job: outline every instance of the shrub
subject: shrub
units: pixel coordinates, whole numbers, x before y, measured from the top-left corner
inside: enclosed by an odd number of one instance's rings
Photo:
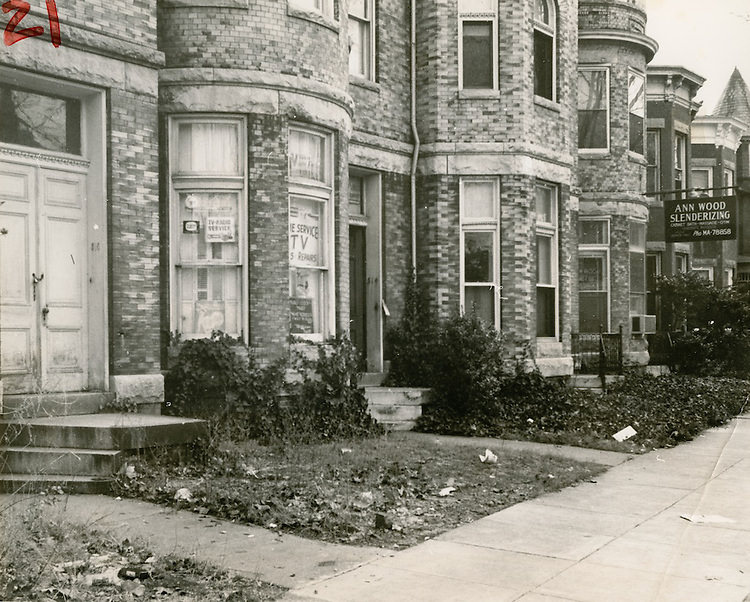
[[[216,331],[210,338],[189,340],[182,343],[166,379],[165,396],[169,401],[164,413],[209,419],[209,448],[222,439],[238,440],[252,438],[267,443],[279,441],[304,442],[369,436],[382,432],[382,428],[369,416],[365,395],[357,388],[359,353],[347,338],[335,339],[319,347],[317,360],[307,360],[299,353],[278,360],[265,367],[258,366],[250,349],[242,341]],[[287,382],[289,371],[295,375]]]
[[[392,386],[419,386],[428,387],[432,384],[434,372],[433,353],[439,330],[437,321],[431,309],[428,296],[425,289],[412,273],[405,290],[404,310],[398,322],[390,327],[386,335],[386,343],[390,351],[391,363],[386,383]]]
[[[694,275],[678,275],[659,279],[658,286],[666,316],[672,329],[680,329],[673,337],[674,343],[669,363],[682,373],[700,375],[730,375],[745,376],[750,374],[750,293],[748,289],[736,288],[718,289],[709,282]]]

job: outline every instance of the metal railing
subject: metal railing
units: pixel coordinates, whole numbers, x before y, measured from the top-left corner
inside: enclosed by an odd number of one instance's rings
[[[580,374],[596,374],[602,376],[606,374],[623,374],[623,327],[620,325],[618,333],[605,333],[601,331],[597,333],[572,333],[571,338],[572,355],[574,362],[574,372]]]

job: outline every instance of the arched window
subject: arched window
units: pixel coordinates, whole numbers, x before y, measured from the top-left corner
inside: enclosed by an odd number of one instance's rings
[[[554,101],[556,100],[556,28],[557,18],[554,0],[534,0],[534,89],[535,95]]]

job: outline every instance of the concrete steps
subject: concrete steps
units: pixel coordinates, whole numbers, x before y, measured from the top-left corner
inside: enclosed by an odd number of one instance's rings
[[[603,391],[601,378],[597,375],[587,374],[575,374],[570,379],[569,383],[571,387],[583,390],[587,390],[596,393],[602,393]],[[621,375],[605,375],[605,382],[607,386],[609,386],[621,380],[625,377]]]
[[[411,430],[414,426],[418,417],[422,415],[422,405],[429,402],[429,395],[430,389],[374,386],[365,386],[363,388],[371,415],[388,430]]]
[[[151,447],[185,445],[205,433],[205,421],[157,415],[128,413],[124,414],[82,414],[7,420],[0,420],[0,492],[29,492],[61,487],[67,492],[86,493],[99,493],[109,491],[113,474],[119,470],[123,452]]]
[[[80,415],[97,413],[115,400],[115,394],[106,392],[75,392],[71,393],[6,394],[2,397],[2,419],[17,419],[34,417]]]

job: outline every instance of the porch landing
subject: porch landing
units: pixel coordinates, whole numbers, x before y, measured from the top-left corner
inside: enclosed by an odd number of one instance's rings
[[[159,446],[174,446],[188,444],[205,433],[205,422],[197,419],[131,413],[104,413],[24,418],[0,421],[0,492],[26,492],[44,490],[56,486],[68,492],[109,492],[113,475],[121,468],[123,452]]]

